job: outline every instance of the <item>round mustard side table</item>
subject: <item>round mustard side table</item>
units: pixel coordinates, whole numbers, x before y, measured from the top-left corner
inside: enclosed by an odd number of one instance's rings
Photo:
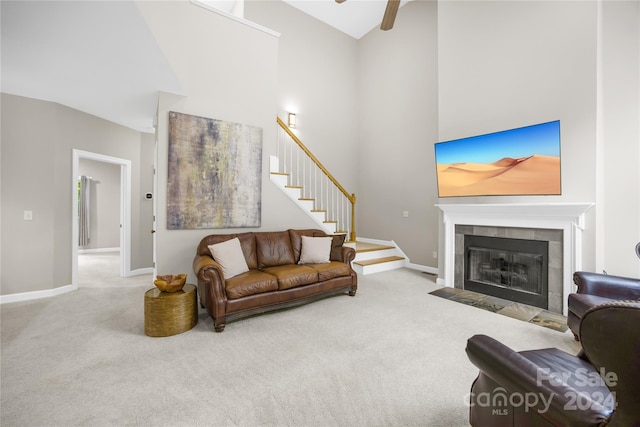
[[[196,288],[193,284],[185,284],[182,290],[174,293],[163,292],[156,288],[150,289],[144,293],[144,327],[146,335],[154,337],[164,337],[178,334],[189,330],[195,326],[198,322]]]

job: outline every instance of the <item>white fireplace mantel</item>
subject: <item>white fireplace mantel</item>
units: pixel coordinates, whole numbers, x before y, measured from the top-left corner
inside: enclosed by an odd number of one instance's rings
[[[585,222],[585,214],[595,203],[533,203],[529,204],[439,204],[435,205],[443,211],[444,235],[444,276],[442,280],[438,279],[439,283],[449,287],[454,287],[455,237],[455,225],[467,225],[532,228],[543,229],[559,229],[563,231],[563,315],[567,314],[566,298],[573,290],[572,273],[582,269],[582,234]]]

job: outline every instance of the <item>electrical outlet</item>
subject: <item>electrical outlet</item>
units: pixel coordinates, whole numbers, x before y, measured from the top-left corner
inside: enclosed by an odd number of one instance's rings
[[[437,259],[438,257],[438,253],[437,251],[433,251],[433,255],[432,253],[434,259]]]
[[[33,219],[33,215],[32,211],[24,211],[24,217],[23,215],[24,220],[29,220],[29,221]]]

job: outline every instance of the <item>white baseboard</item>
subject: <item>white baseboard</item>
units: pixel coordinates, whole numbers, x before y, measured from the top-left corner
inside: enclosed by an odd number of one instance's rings
[[[384,240],[361,237],[357,237],[357,241],[365,243],[377,244],[382,245],[390,245],[395,246],[396,250],[398,256],[401,256],[407,260],[405,267],[408,268],[424,272],[438,276],[439,272],[438,268],[412,263],[411,264],[410,260],[395,241],[391,240],[390,241]],[[438,278],[436,283],[444,286],[444,281]]]
[[[115,247],[113,248],[98,248],[82,249],[78,249],[78,254],[90,253],[111,252],[120,252],[120,247]]]
[[[0,304],[25,301],[51,297],[70,292],[78,289],[78,287],[70,284],[51,289],[18,293],[4,295],[0,295]],[[149,274],[153,274],[153,268],[149,267],[150,268],[143,268],[130,271],[127,275],[127,277]]]
[[[409,263],[405,266],[408,268],[420,271],[431,274],[437,276],[438,274],[438,269],[434,267],[427,266],[411,263]]]
[[[32,300],[51,297],[59,295],[73,291],[78,289],[77,286],[71,285],[66,285],[60,287],[44,290],[27,292],[17,293],[5,295],[0,295],[0,304],[24,301]]]
[[[152,267],[147,267],[149,268],[143,268],[132,270],[127,274],[127,277],[149,274],[153,274],[153,270],[154,271]]]

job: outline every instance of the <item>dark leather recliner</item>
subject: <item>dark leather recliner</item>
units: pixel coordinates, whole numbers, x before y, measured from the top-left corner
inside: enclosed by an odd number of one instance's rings
[[[589,309],[584,315],[580,324],[583,352],[577,357],[555,348],[516,352],[486,335],[476,335],[468,340],[466,351],[470,361],[481,370],[472,386],[470,396],[470,425],[475,426],[626,426],[640,426],[640,327],[640,301],[612,301]]]
[[[579,329],[580,321],[584,314],[591,308],[600,304],[616,300],[636,300],[640,299],[640,280],[631,278],[579,271],[574,273],[573,278],[574,282],[577,286],[577,293],[570,294],[568,297],[568,309],[567,324],[575,336],[576,340],[580,339]]]

